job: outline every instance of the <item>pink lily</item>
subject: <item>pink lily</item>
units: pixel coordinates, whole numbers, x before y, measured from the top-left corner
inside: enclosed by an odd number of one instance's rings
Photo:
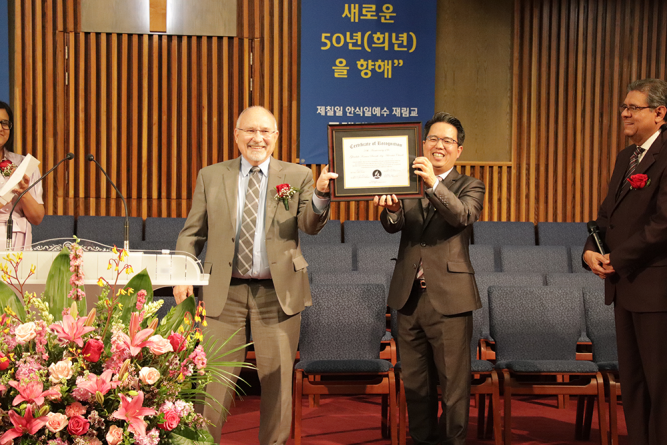
[[[133,357],[140,353],[142,348],[147,346],[151,343],[147,339],[154,333],[154,329],[149,328],[139,331],[141,321],[141,317],[139,313],[132,313],[129,328],[129,335],[122,333],[119,334],[125,344],[129,348],[131,355]]]
[[[100,377],[92,373],[88,374],[88,380],[82,381],[76,386],[89,392],[94,396],[98,391],[103,395],[107,394],[112,388],[112,387],[117,386],[118,382],[117,381],[115,385],[111,383],[111,379],[113,372],[112,370],[105,370]]]
[[[0,438],[0,445],[8,443],[14,439],[21,436],[25,433],[31,435],[35,435],[37,431],[41,429],[46,424],[48,420],[47,416],[37,417],[39,418],[33,418],[31,404],[26,408],[25,417],[22,417],[12,410],[8,413],[10,420],[13,424],[14,428],[7,430]]]
[[[52,324],[50,327],[58,336],[60,340],[70,341],[76,343],[79,347],[83,347],[83,343],[82,336],[89,332],[94,331],[95,327],[85,326],[84,325],[88,317],[79,317],[75,320],[71,315],[68,314],[63,316],[62,324],[56,323]]]
[[[15,406],[23,402],[33,402],[40,407],[44,402],[44,397],[59,395],[59,391],[51,390],[43,391],[43,383],[39,381],[32,381],[26,384],[21,384],[16,381],[10,381],[9,385],[18,390],[19,394],[14,399],[12,403]]]
[[[120,394],[121,404],[120,408],[111,415],[112,418],[123,420],[129,423],[133,430],[142,437],[146,435],[146,423],[143,419],[143,416],[150,415],[154,415],[157,413],[154,409],[142,407],[144,399],[144,393],[140,390],[137,396],[132,399],[127,398],[124,394]]]

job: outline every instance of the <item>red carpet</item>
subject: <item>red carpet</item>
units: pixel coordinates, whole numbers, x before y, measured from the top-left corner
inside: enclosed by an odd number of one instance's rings
[[[303,427],[304,433],[302,441],[304,445],[339,445],[390,444],[389,440],[382,438],[380,432],[380,396],[355,396],[353,397],[323,397],[319,408],[308,408],[307,398],[303,399],[304,413]],[[549,444],[553,445],[586,444],[599,444],[599,435],[596,412],[594,416],[590,441],[576,441],[574,437],[576,410],[576,399],[571,399],[567,409],[556,409],[556,397],[522,397],[514,400],[512,405],[513,419],[513,444],[518,445]],[[236,405],[232,407],[230,417],[222,432],[222,445],[242,445],[258,443],[259,410],[259,395],[246,396],[242,401],[237,400]],[[471,408],[468,438],[468,444],[492,444],[493,441],[478,440],[476,436],[477,418],[477,408]],[[620,445],[628,445],[626,430],[622,408],[618,410]],[[408,435],[408,445],[412,444]]]

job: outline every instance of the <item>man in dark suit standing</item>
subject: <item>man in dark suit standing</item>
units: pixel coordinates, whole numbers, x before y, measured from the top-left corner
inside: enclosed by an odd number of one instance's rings
[[[424,180],[425,199],[407,199],[399,201],[395,195],[375,196],[375,203],[384,208],[381,214],[382,226],[390,233],[402,232],[398,257],[391,283],[388,304],[398,310],[398,341],[408,409],[410,434],[415,445],[438,444],[464,444],[467,432],[470,392],[470,344],[472,332],[472,311],[480,308],[481,304],[468,251],[473,223],[478,219],[483,205],[485,185],[477,179],[459,173],[453,166],[462,152],[465,133],[459,119],[447,113],[438,112],[425,125],[424,156],[416,158],[413,164],[416,173]],[[442,390],[442,416],[438,420],[438,380]]]
[[[633,144],[619,153],[609,185],[608,194],[599,209],[597,223],[608,250],[606,256],[599,253],[592,238],[588,238],[583,254],[584,264],[605,281],[606,304],[614,303],[621,384],[623,389],[623,403],[630,444],[636,445],[667,444],[667,342],[662,340],[667,324],[667,120],[667,82],[656,79],[644,79],[629,84],[626,98],[620,108],[625,134]]]
[[[325,167],[314,185],[311,169],[272,158],[278,137],[277,121],[270,111],[260,106],[252,106],[243,111],[237,120],[234,136],[241,155],[235,159],[205,167],[199,173],[188,217],[178,239],[176,249],[198,255],[207,242],[206,262],[211,264],[210,284],[204,288],[203,298],[208,314],[204,336],[218,340],[217,346],[227,353],[224,361],[243,362],[245,357],[245,328],[248,323],[252,332],[262,393],[260,408],[259,445],[281,445],[287,442],[290,430],[292,406],[292,371],[299,338],[301,311],[312,304],[306,262],[299,246],[298,229],[315,236],[329,219],[329,181],[337,176]],[[203,414],[212,424],[208,428],[218,444],[225,415],[215,406],[205,405]],[[226,409],[231,405],[233,391],[221,383],[210,383],[205,390]],[[178,304],[193,292],[192,286],[175,286],[173,292]],[[279,201],[277,191],[284,186],[294,188],[293,193]],[[232,373],[237,377],[241,368],[234,368]],[[240,328],[242,333],[229,339]]]

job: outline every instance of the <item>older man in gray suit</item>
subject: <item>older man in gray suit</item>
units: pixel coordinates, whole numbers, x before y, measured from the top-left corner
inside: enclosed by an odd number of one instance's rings
[[[485,187],[481,181],[457,172],[454,166],[463,149],[465,134],[459,119],[447,113],[438,112],[425,125],[424,156],[416,158],[413,164],[416,174],[422,178],[426,187],[425,198],[399,201],[395,195],[375,196],[375,203],[383,207],[381,221],[386,231],[392,233],[401,232],[399,252],[390,288],[388,305],[398,310],[398,341],[408,409],[410,434],[415,445],[449,444],[464,444],[467,432],[470,392],[470,344],[472,332],[472,311],[480,308],[481,304],[468,251],[473,223],[478,219],[482,209]],[[438,420],[438,380],[442,390],[442,416]]]
[[[329,181],[337,176],[324,169],[314,189],[311,169],[272,158],[278,136],[277,125],[274,115],[264,108],[255,106],[244,110],[238,118],[234,136],[242,157],[203,168],[199,173],[189,215],[177,241],[177,250],[199,254],[208,241],[206,262],[211,264],[211,278],[208,286],[204,288],[203,299],[206,305],[208,326],[204,333],[222,343],[249,321],[253,337],[261,388],[259,445],[285,444],[289,436],[291,419],[291,392],[292,370],[299,338],[300,312],[311,303],[311,298],[306,263],[299,246],[298,229],[313,235],[321,230],[329,219]],[[218,444],[225,415],[206,405],[203,415],[214,424],[209,429]],[[209,384],[206,391],[228,408],[232,399],[232,391],[220,384]],[[174,295],[179,303],[192,293],[192,287],[175,286]],[[284,200],[275,199],[278,186],[290,186],[296,191]],[[241,335],[236,335],[224,348],[229,351],[245,343],[245,330]],[[244,361],[245,350],[225,356],[227,360]],[[237,376],[241,368],[236,368],[233,373]]]

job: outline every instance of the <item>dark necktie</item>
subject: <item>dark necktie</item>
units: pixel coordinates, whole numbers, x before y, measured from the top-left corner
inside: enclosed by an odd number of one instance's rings
[[[637,146],[630,159],[629,165],[618,193],[617,195],[617,199],[630,185],[627,180],[633,175],[640,160],[640,157],[644,150],[641,146]]]
[[[243,275],[249,274],[252,268],[253,260],[253,248],[255,233],[259,200],[259,189],[261,178],[259,167],[252,167],[249,177],[243,214],[243,220],[240,232],[237,266],[239,272]]]

